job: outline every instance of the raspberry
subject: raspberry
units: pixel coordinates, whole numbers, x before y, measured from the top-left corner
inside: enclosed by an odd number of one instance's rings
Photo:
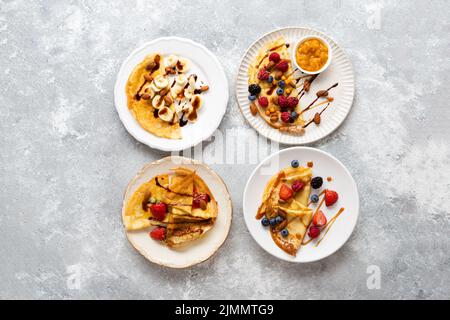
[[[280,61],[280,55],[276,52],[274,52],[270,54],[269,57],[269,61],[272,61],[276,63]]]
[[[289,66],[288,62],[285,60],[280,61],[275,67],[278,70],[284,73],[285,72],[288,70]]]
[[[325,189],[325,203],[327,207],[333,205],[338,199],[338,193],[332,190]]]
[[[288,107],[293,109],[294,108],[298,105],[299,100],[295,97],[289,97],[287,103],[288,101]]]
[[[290,120],[290,112],[282,112],[281,115],[281,119],[284,123],[288,123]]]
[[[268,79],[270,74],[269,73],[269,72],[263,69],[261,69],[258,73],[257,77],[258,77],[259,80],[264,81],[262,80],[266,80]]]
[[[298,180],[296,180],[292,185],[292,190],[293,188],[294,192],[297,192],[304,188],[304,183],[302,181]]]
[[[319,236],[320,232],[320,230],[316,225],[315,227],[314,225],[310,227],[308,234],[309,237],[313,239]]]
[[[152,239],[160,241],[164,240],[165,238],[166,229],[163,227],[158,227],[154,229],[149,233],[149,234]]]
[[[262,96],[258,98],[258,102],[260,106],[265,108],[266,107],[268,106],[269,102],[267,97]]]
[[[288,106],[288,98],[287,98],[284,96],[280,95],[278,98],[278,104],[280,107],[281,108],[287,108]]]
[[[158,220],[160,221],[164,220],[166,216],[167,208],[165,203],[159,203],[157,204],[152,204],[150,207],[151,212],[153,217]]]

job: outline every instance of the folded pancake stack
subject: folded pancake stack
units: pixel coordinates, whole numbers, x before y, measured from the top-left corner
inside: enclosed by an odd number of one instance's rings
[[[123,220],[127,230],[138,230],[154,226],[161,227],[165,229],[163,241],[170,247],[176,247],[199,238],[213,226],[218,213],[218,208],[217,203],[205,182],[193,171],[184,167],[172,168],[173,173],[167,174],[162,174],[154,177],[149,181],[141,185],[134,193],[127,203]],[[152,205],[164,203],[167,211],[163,216],[154,214],[151,209]]]

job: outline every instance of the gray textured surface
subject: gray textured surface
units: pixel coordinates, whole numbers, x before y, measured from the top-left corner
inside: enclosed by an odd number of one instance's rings
[[[265,2],[260,11],[255,4],[223,0],[211,7],[208,2],[150,1],[18,1],[0,0],[0,101],[1,141],[0,176],[2,184],[0,196],[0,298],[357,298],[450,298],[450,205],[449,196],[450,166],[448,86],[450,36],[449,1],[398,1],[394,2],[330,1],[301,1]],[[212,165],[224,178],[231,191],[235,210],[230,236],[216,256],[207,262],[187,270],[170,270],[148,263],[126,242],[120,218],[121,202],[125,185],[142,165],[165,155],[135,141],[124,129],[113,106],[113,85],[121,62],[137,46],[155,37],[173,35],[191,38],[209,47],[224,66],[230,85],[230,103],[220,129],[248,127],[238,110],[233,90],[235,73],[244,50],[260,35],[275,28],[290,25],[306,25],[325,31],[346,49],[355,67],[357,94],[351,114],[340,129],[328,138],[313,146],[330,152],[342,161],[354,175],[360,190],[361,204],[360,219],[352,237],[340,251],[323,261],[306,265],[287,264],[269,256],[253,241],[244,224],[241,205],[244,183],[254,165]],[[369,290],[366,285],[368,265],[378,265],[381,270],[381,289]],[[74,289],[66,282],[74,270],[81,270],[80,289]]]

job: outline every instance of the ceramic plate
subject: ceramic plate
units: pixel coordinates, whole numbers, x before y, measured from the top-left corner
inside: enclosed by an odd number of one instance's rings
[[[251,45],[243,57],[238,71],[236,83],[236,94],[239,106],[244,116],[253,128],[254,128],[262,135],[277,142],[287,144],[305,144],[314,142],[332,133],[344,120],[348,114],[351,108],[355,91],[354,74],[350,60],[342,48],[336,42],[326,35],[321,32],[309,28],[297,27],[288,27],[273,31],[263,36]],[[248,68],[253,62],[258,52],[262,46],[268,42],[274,41],[282,35],[290,45],[289,49],[292,58],[294,55],[295,45],[298,40],[309,35],[316,35],[321,37],[328,41],[332,48],[332,59],[328,68],[321,74],[317,78],[312,84],[310,92],[303,97],[300,102],[301,106],[306,106],[315,98],[315,94],[318,90],[327,88],[337,82],[339,83],[338,87],[333,89],[330,93],[335,99],[333,103],[327,111],[322,114],[322,122],[317,126],[313,124],[307,127],[304,135],[291,135],[286,133],[282,133],[278,130],[271,127],[259,116],[253,116],[249,110],[250,103],[248,99]],[[312,118],[318,109],[313,109],[305,113],[305,120]]]
[[[114,92],[116,108],[120,118],[128,132],[139,141],[153,148],[165,151],[178,151],[189,148],[210,137],[218,127],[226,110],[228,99],[228,83],[224,72],[217,58],[206,48],[202,45],[187,39],[175,37],[165,37],[156,39],[135,50],[124,62],[117,77]],[[201,94],[204,103],[198,114],[198,120],[194,123],[189,123],[181,129],[183,139],[169,139],[157,137],[143,129],[128,110],[125,89],[128,78],[133,70],[147,55],[156,52],[164,54],[175,54],[188,59],[192,62],[191,70],[187,74],[197,74],[200,79],[211,87],[206,94]]]
[[[243,200],[243,209],[245,221],[252,236],[262,248],[277,258],[292,262],[310,262],[322,259],[336,252],[349,238],[356,224],[359,212],[359,200],[357,187],[354,180],[349,172],[340,161],[327,153],[314,148],[302,147],[292,147],[273,154],[260,163],[250,176],[245,188]],[[298,159],[301,165],[306,166],[309,161],[313,161],[313,177],[318,176],[323,177],[324,182],[322,187],[317,190],[312,189],[311,194],[316,194],[326,188],[337,191],[339,195],[339,201],[328,208],[323,204],[322,210],[329,220],[341,207],[345,208],[341,215],[337,218],[327,234],[317,247],[317,239],[300,248],[295,257],[289,255],[280,249],[273,241],[267,228],[262,226],[260,221],[255,218],[266,184],[273,175],[283,168],[289,166],[293,159]],[[328,182],[326,177],[332,177],[332,181]],[[312,204],[310,208],[314,210],[316,205]]]
[[[218,203],[219,213],[213,228],[206,232],[203,237],[188,244],[182,248],[172,249],[150,238],[149,232],[153,227],[137,231],[125,231],[129,241],[145,258],[157,264],[173,268],[185,268],[197,264],[206,260],[212,256],[220,247],[226,239],[228,235],[232,218],[232,205],[229,193],[226,186],[221,178],[210,168],[198,161],[182,157],[172,156],[151,163],[143,167],[131,181],[126,190],[123,202],[122,216],[123,218],[126,203],[133,193],[142,183],[146,182],[156,175],[169,172],[173,168],[181,165],[196,171],[197,174],[205,181]]]

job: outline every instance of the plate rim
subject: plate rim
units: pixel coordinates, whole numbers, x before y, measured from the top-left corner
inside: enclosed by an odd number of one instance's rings
[[[195,159],[188,158],[180,156],[168,156],[163,158],[162,158],[146,164],[139,169],[135,176],[131,179],[127,185],[123,195],[121,215],[121,221],[126,238],[129,244],[140,254],[149,261],[158,265],[175,269],[184,269],[204,262],[212,258],[223,245],[228,238],[230,231],[233,218],[233,204],[229,190],[223,179],[217,173],[204,163]],[[229,210],[225,210],[229,221],[226,227],[227,229],[223,238],[207,257],[188,263],[180,265],[165,263],[159,260],[155,259],[148,255],[144,249],[134,243],[129,237],[129,233],[126,229],[124,223],[124,217],[126,202],[126,195],[131,189],[132,184],[142,177],[142,176],[147,169],[151,167],[156,167],[166,161],[172,161],[172,159],[177,159],[180,161],[187,161],[188,164],[199,165],[203,167],[216,178],[219,183],[223,186],[226,192],[226,200],[229,205]]]
[[[114,86],[114,102],[115,108],[123,125],[129,134],[138,141],[150,147],[151,148],[166,152],[179,151],[193,147],[209,138],[220,125],[226,112],[229,101],[229,86],[227,77],[222,65],[216,56],[204,45],[187,38],[175,36],[168,36],[166,37],[159,37],[146,42],[133,50],[123,61],[116,76],[116,80]],[[209,135],[207,131],[197,139],[192,141],[185,146],[173,147],[167,147],[163,144],[159,145],[155,144],[152,140],[147,140],[141,137],[131,129],[129,125],[122,116],[119,110],[120,110],[117,92],[120,90],[119,85],[120,77],[129,61],[135,55],[140,51],[144,49],[148,46],[153,45],[160,41],[178,41],[188,43],[199,48],[212,58],[219,70],[220,75],[224,81],[224,88],[226,104],[220,114],[219,122],[214,127],[214,128]],[[158,137],[150,133],[152,135],[156,138],[160,139],[162,137]]]
[[[250,126],[259,134],[272,141],[282,144],[291,146],[300,145],[305,146],[314,143],[323,139],[327,137],[337,130],[343,123],[347,118],[353,106],[354,101],[355,97],[356,87],[356,77],[355,72],[352,61],[346,51],[334,38],[330,36],[326,33],[320,30],[313,28],[305,26],[287,26],[273,29],[263,34],[250,44],[241,57],[240,62],[237,68],[235,79],[235,97],[240,111],[243,117]],[[349,110],[348,110],[343,118],[340,122],[335,128],[325,135],[307,142],[285,142],[270,136],[268,134],[260,132],[247,118],[244,113],[241,105],[238,98],[238,92],[237,87],[239,75],[239,71],[241,68],[244,59],[250,50],[254,45],[265,37],[273,33],[289,29],[305,29],[319,33],[324,35],[331,39],[342,51],[344,55],[348,60],[350,65],[351,72],[353,77],[353,84],[352,97]]]
[[[358,188],[356,182],[350,172],[341,161],[329,153],[320,149],[306,146],[294,146],[277,151],[268,156],[259,163],[251,173],[246,183],[244,190],[242,204],[242,211],[245,223],[248,230],[252,237],[255,241],[264,251],[268,253],[272,256],[276,258],[287,262],[299,264],[308,263],[319,261],[324,259],[332,255],[341,249],[347,242],[353,233],[359,219],[360,204],[359,197],[359,193]],[[250,180],[256,173],[259,168],[268,160],[273,157],[281,153],[290,151],[293,150],[299,150],[297,151],[305,150],[316,151],[324,155],[329,157],[338,163],[344,170],[349,176],[351,180],[351,184],[355,187],[356,191],[356,218],[354,223],[351,227],[351,231],[344,242],[333,251],[319,258],[300,261],[276,256],[274,253],[268,250],[262,246],[250,229],[246,219],[244,210],[245,206],[245,202],[247,190],[249,186]]]

